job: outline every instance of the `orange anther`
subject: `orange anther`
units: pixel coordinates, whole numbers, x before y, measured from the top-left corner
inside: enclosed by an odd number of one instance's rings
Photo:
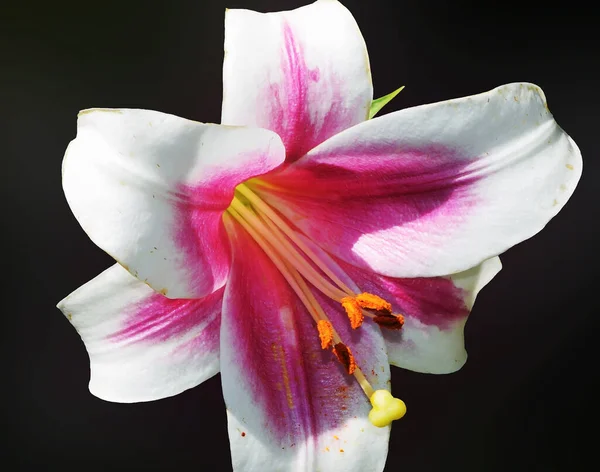
[[[334,345],[333,351],[338,360],[345,368],[347,373],[351,375],[355,371],[357,366],[353,355],[349,347],[344,344],[340,342]]]
[[[326,320],[318,320],[317,327],[318,331],[322,349],[326,349],[331,347],[333,339],[333,330],[332,326],[330,322]]]
[[[392,330],[399,330],[403,327],[404,323],[404,319],[403,315],[399,314],[395,315],[391,314],[389,315],[379,315],[375,316],[373,320],[381,327]]]
[[[391,313],[392,308],[391,304],[380,297],[379,296],[364,292],[356,296],[355,299],[359,306],[366,309],[370,309],[384,312]]]
[[[351,297],[345,297],[340,300],[342,306],[346,312],[350,321],[351,326],[354,330],[358,328],[363,324],[364,316],[361,309],[359,305],[355,299]]]

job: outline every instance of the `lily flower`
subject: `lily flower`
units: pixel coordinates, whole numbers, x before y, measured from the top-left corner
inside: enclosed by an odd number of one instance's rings
[[[125,403],[154,400],[175,395],[221,372],[234,470],[320,470],[381,471],[385,465],[391,422],[405,414],[405,404],[390,393],[390,364],[421,372],[450,373],[466,362],[462,331],[478,291],[500,270],[499,254],[540,231],[568,200],[581,176],[582,162],[578,147],[551,117],[543,92],[533,84],[509,84],[479,95],[416,107],[372,118],[390,97],[373,102],[369,60],[363,39],[351,13],[336,0],[321,0],[297,10],[264,14],[243,10],[227,10],[226,21],[222,125],[205,124],[154,111],[127,109],[89,109],[79,113],[76,138],[69,144],[63,163],[63,187],[71,210],[90,238],[118,262],[58,304],[80,334],[91,358],[90,392],[106,400]]]

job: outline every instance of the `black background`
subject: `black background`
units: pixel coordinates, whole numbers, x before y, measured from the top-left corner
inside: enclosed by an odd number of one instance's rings
[[[211,470],[231,470],[225,415],[219,376],[176,397],[146,404],[118,405],[97,399],[87,392],[88,358],[81,340],[54,304],[111,264],[111,259],[90,242],[75,220],[63,197],[60,180],[61,159],[68,143],[74,136],[77,110],[90,107],[133,107],[154,109],[205,122],[220,121],[224,7],[274,11],[301,6],[302,2],[277,0],[146,2],[137,1],[69,2],[59,0],[37,4],[25,2],[3,7],[1,97],[2,140],[1,177],[3,274],[2,357],[2,460],[12,470]],[[384,111],[482,92],[507,82],[528,81],[543,87],[556,120],[578,142],[585,159],[583,179],[569,203],[542,233],[505,253],[501,274],[482,292],[465,332],[470,359],[460,372],[446,376],[430,376],[393,369],[393,390],[408,404],[409,414],[394,425],[386,471],[567,471],[588,469],[586,461],[595,455],[596,359],[599,308],[597,300],[598,180],[598,41],[593,7],[577,1],[554,6],[549,2],[442,2],[347,0],[346,4],[358,20],[369,49],[376,97],[405,84],[406,88]]]

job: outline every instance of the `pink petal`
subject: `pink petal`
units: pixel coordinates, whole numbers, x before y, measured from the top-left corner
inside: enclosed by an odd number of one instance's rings
[[[292,11],[262,14],[246,10],[228,10],[226,16],[224,79],[224,93],[222,123],[227,124],[256,126],[269,129],[279,134],[285,144],[288,162],[294,161],[315,146],[341,131],[367,119],[372,97],[372,88],[368,58],[364,42],[357,25],[349,11],[338,2],[320,1]]]
[[[86,110],[79,115],[77,138],[69,145],[63,164],[63,187],[72,211],[90,238],[136,276],[170,298],[200,298],[224,286],[229,268],[229,248],[221,217],[231,201],[235,186],[252,177],[263,174],[280,165],[285,157],[283,146],[278,136],[267,130],[237,128],[198,123],[162,113],[143,110]]]
[[[534,235],[559,211],[573,192],[581,173],[581,156],[575,144],[558,126],[548,111],[541,90],[529,84],[511,84],[481,95],[404,110],[362,123],[333,137],[281,172],[277,171],[263,178],[270,186],[257,189],[263,197],[296,224],[303,232],[326,250],[349,263],[392,277],[420,277],[439,276],[466,270]]]
[[[264,253],[237,224],[228,225],[233,243],[233,264],[225,295],[221,333],[221,367],[224,396],[227,408],[232,456],[234,470],[264,470],[266,463],[271,470],[346,470],[351,471],[382,470],[386,455],[389,428],[376,428],[367,420],[370,404],[354,378],[346,374],[330,352],[322,350],[313,320],[281,275]],[[322,302],[343,339],[347,340],[360,366],[375,388],[384,388],[389,379],[389,367],[381,332],[374,326],[352,333],[341,307]]]
[[[90,391],[95,395],[105,400],[124,403],[154,400],[174,395],[193,387],[219,372],[219,337],[223,288],[202,299],[169,299],[157,293],[131,275],[120,265],[116,264],[71,294],[58,305],[79,333],[89,354],[91,370]]]

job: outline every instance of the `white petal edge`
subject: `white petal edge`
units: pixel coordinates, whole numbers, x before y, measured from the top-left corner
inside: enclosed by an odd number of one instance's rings
[[[402,331],[402,342],[397,342],[396,334],[382,329],[387,345],[388,355],[391,365],[422,373],[441,374],[453,373],[463,367],[467,360],[467,353],[464,340],[464,328],[467,321],[467,317],[455,322],[450,328],[442,329],[434,325],[426,325],[413,318],[407,318]],[[465,291],[465,303],[468,309],[472,309],[476,298],[480,290],[485,286],[498,274],[502,267],[500,257],[493,257],[479,265],[466,271],[449,276],[456,286]]]
[[[179,301],[166,299],[132,276],[119,265],[115,264],[59,302],[58,306],[79,333],[89,354],[91,374],[89,389],[93,395],[110,402],[129,403],[156,400],[178,394],[203,382],[219,372],[219,333],[221,304],[215,299],[207,306],[208,310],[199,317],[197,324],[179,329],[171,336],[161,339],[160,330],[169,329],[170,317],[148,322],[147,329],[125,336],[117,335],[127,328],[127,322],[139,307],[153,297],[163,297],[172,306]],[[196,301],[181,300],[185,305]],[[216,293],[210,297],[219,298]]]

